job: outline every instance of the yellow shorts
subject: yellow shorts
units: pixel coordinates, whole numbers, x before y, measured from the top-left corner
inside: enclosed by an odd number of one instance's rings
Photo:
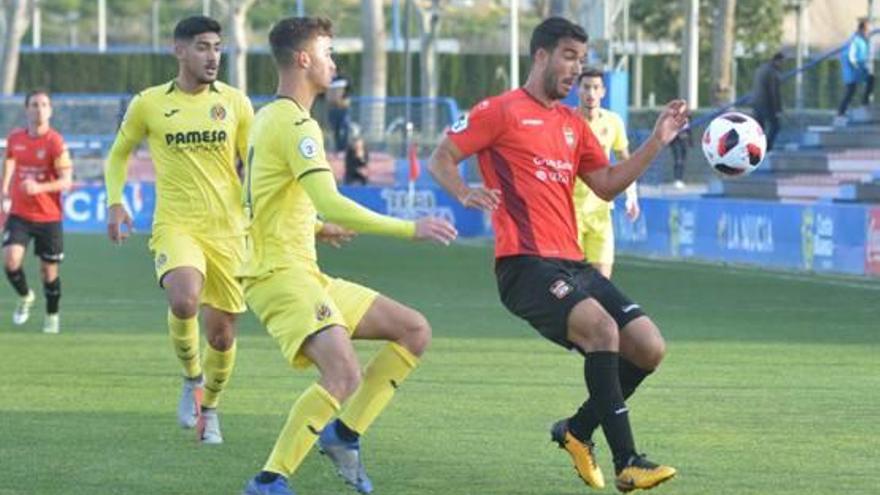
[[[330,277],[322,273],[315,263],[303,263],[297,266],[281,269],[261,278],[246,278],[243,282],[246,302],[279,345],[286,360],[295,368],[307,368],[312,364],[311,360],[300,352],[303,344],[309,336],[328,327],[338,325],[346,328],[351,335],[378,295],[376,291],[342,279]]]
[[[213,238],[194,234],[181,229],[161,227],[154,230],[150,242],[150,248],[153,253],[157,278],[161,286],[164,275],[175,268],[190,267],[197,269],[203,275],[204,283],[200,303],[231,313],[240,313],[246,310],[242,288],[235,276],[243,262],[244,250],[244,238],[231,236],[226,238],[222,237]]]
[[[587,263],[613,265],[615,252],[613,225],[610,209],[602,209],[595,211],[589,212],[578,215],[579,238]]]

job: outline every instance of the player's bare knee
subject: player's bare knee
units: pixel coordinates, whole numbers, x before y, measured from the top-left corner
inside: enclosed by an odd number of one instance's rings
[[[665,356],[666,352],[666,345],[665,340],[662,336],[658,336],[652,340],[649,346],[647,346],[641,357],[642,362],[637,364],[643,369],[652,371],[658,368]]]
[[[172,313],[179,319],[188,319],[197,316],[199,304],[199,298],[198,294],[181,292],[179,293],[175,293],[169,300],[169,305]]]
[[[416,356],[421,356],[426,350],[432,338],[432,330],[430,325],[426,318],[420,313],[416,311],[412,311],[410,315],[405,319],[403,336],[396,342]]]
[[[361,381],[361,372],[358,364],[356,361],[352,363],[341,362],[331,370],[327,370],[323,380],[325,388],[340,402],[344,401],[354,393],[360,385]]]
[[[206,331],[206,338],[210,347],[218,351],[224,352],[229,350],[233,345],[235,340],[234,329],[231,322],[227,323],[225,322],[212,331]]]

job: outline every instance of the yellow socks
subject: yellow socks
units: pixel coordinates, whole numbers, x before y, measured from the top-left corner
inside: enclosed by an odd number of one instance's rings
[[[318,438],[322,429],[339,410],[340,406],[337,400],[319,384],[315,383],[308,388],[297,400],[292,407],[286,422],[278,438],[271,454],[263,470],[280,474],[288,478],[299,466]]]
[[[167,318],[168,322],[169,332],[175,352],[183,367],[185,376],[189,378],[195,378],[202,374],[201,364],[199,358],[199,325],[197,316],[187,319],[178,319],[169,309]]]
[[[418,358],[406,349],[392,341],[384,347],[374,356],[365,369],[361,385],[355,393],[348,401],[345,409],[339,418],[346,426],[362,435],[388,404],[393,396],[397,388],[418,364]]]
[[[219,351],[215,349],[209,344],[206,346],[206,350],[204,358],[204,369],[205,377],[204,388],[203,407],[212,408],[216,408],[219,401],[219,397],[226,385],[234,367],[237,346],[237,342],[234,340],[232,345],[227,351]]]

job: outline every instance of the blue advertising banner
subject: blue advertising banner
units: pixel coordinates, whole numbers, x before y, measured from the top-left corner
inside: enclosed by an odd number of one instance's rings
[[[663,257],[686,258],[833,273],[864,274],[879,271],[871,263],[869,244],[875,236],[868,233],[872,209],[868,206],[829,203],[799,204],[694,197],[680,199],[658,198],[640,198],[642,214],[635,223],[626,217],[622,203],[613,211],[617,252]],[[416,218],[429,215],[445,218],[454,224],[462,237],[492,236],[492,231],[488,216],[477,210],[465,208],[438,187],[418,187],[411,196],[406,187],[342,186],[340,191],[353,200],[377,212],[401,218]],[[78,184],[76,188],[64,196],[65,230],[69,232],[104,232],[106,220],[104,189],[102,184]],[[150,230],[155,202],[155,186],[151,183],[132,183],[126,187],[124,197],[126,204],[133,216],[135,229],[142,232]]]
[[[417,188],[411,198],[407,188],[341,186],[340,191],[352,200],[377,212],[401,218],[416,218],[429,215],[445,218],[455,225],[461,236],[468,237],[492,235],[481,211],[465,208],[441,190],[436,188]],[[106,227],[106,199],[103,184],[79,184],[63,199],[65,216],[64,227],[67,232],[103,232]],[[124,194],[124,201],[134,220],[134,229],[143,232],[150,232],[155,204],[155,184],[138,182],[127,184]]]
[[[823,272],[866,274],[865,257],[867,237],[868,208],[862,205],[816,204],[786,204],[771,202],[702,198],[679,199],[641,198],[642,216],[635,222],[630,222],[620,206],[613,211],[618,252],[677,258],[689,258]]]
[[[106,228],[106,197],[103,183],[78,183],[71,191],[64,195],[63,201],[64,217],[64,228],[66,232],[104,232]],[[151,183],[143,183],[135,182],[127,185],[124,190],[123,200],[128,210],[132,216],[134,229],[138,231],[150,231],[155,203],[155,185]]]

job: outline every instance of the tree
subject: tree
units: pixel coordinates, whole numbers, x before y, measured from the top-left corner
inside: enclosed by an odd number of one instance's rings
[[[362,11],[361,24],[363,36],[363,68],[361,72],[361,92],[364,96],[379,99],[385,98],[387,81],[387,64],[385,48],[387,36],[386,32],[382,0],[362,0]],[[367,139],[371,141],[377,141],[382,138],[385,120],[385,105],[378,100],[362,110],[362,126]]]
[[[2,52],[0,52],[0,81],[2,85],[0,91],[4,95],[9,95],[14,92],[18,69],[21,40],[28,28],[30,21],[30,2],[26,0],[3,0],[2,7],[2,17],[0,17],[0,36],[2,36]]]
[[[746,54],[769,53],[777,49],[781,41],[783,10],[782,0],[736,0],[734,14],[734,37],[743,49]],[[684,18],[680,3],[663,0],[633,0],[631,7],[631,14],[633,21],[642,27],[648,39],[677,41],[681,39],[684,25]],[[705,59],[713,56],[713,28],[719,23],[715,16],[703,15],[699,19],[700,47],[700,58]],[[714,6],[719,0],[700,0],[700,12],[715,12]],[[701,64],[700,71],[701,82],[708,86],[711,79],[711,71],[705,64]],[[665,62],[667,70],[674,72],[679,71],[679,61],[669,57]],[[735,49],[732,42],[729,51]]]
[[[247,30],[247,17],[248,11],[253,5],[256,0],[218,0],[218,2],[228,13],[229,34],[227,47],[229,54],[227,83],[247,92],[247,53],[248,49]]]
[[[733,90],[732,85],[732,66],[734,45],[733,44],[736,0],[718,0],[715,16],[716,22],[714,27],[712,51],[712,101],[714,105],[719,106],[730,103],[732,99]]]

